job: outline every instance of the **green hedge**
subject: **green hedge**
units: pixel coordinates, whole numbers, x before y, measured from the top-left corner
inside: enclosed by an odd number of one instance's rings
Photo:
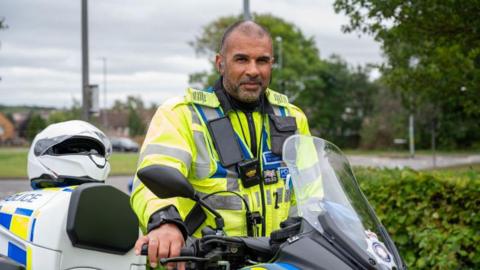
[[[399,251],[410,269],[480,269],[480,173],[473,171],[454,173],[433,172],[428,173],[409,170],[390,170],[356,169],[356,175],[362,190],[374,208],[378,216],[389,232],[397,245]]]

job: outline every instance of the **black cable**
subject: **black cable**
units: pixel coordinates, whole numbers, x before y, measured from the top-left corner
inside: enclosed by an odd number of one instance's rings
[[[210,260],[206,258],[205,258],[189,256],[178,256],[180,257],[164,258],[160,259],[160,264],[164,265],[171,262],[183,262],[188,261],[201,262],[205,262]]]
[[[240,243],[244,243],[244,241],[236,237],[221,236],[215,235],[208,235],[201,238],[200,241],[207,241],[213,239],[223,240],[231,242]]]
[[[247,212],[250,212],[250,209],[248,204],[244,197],[239,194],[239,193],[232,191],[219,191],[215,192],[208,194],[201,198],[203,200],[205,200],[211,196],[214,195],[221,193],[231,193],[235,195],[240,198],[243,202],[245,206]]]

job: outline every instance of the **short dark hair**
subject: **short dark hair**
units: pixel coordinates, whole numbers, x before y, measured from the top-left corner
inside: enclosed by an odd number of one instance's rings
[[[256,34],[260,37],[264,37],[266,35],[271,41],[272,39],[271,35],[269,32],[266,28],[259,24],[251,20],[242,20],[234,23],[228,27],[227,28],[223,34],[219,48],[219,52],[222,53],[224,52],[226,42],[231,33],[238,29],[240,31],[243,33],[248,34]]]

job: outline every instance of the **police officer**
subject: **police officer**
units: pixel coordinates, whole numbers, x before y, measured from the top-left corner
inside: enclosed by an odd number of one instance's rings
[[[290,189],[285,183],[287,170],[281,160],[282,143],[287,137],[294,134],[309,134],[307,119],[301,110],[288,102],[288,98],[268,88],[274,61],[271,36],[263,27],[251,21],[241,21],[230,26],[223,35],[219,52],[216,56],[215,65],[221,76],[214,86],[204,90],[188,89],[185,96],[168,100],[157,111],[152,120],[141,151],[138,170],[153,166],[159,166],[166,170],[177,170],[187,178],[199,195],[220,191],[230,191],[209,197],[206,201],[222,215],[225,221],[224,231],[230,236],[244,235],[266,236],[279,227],[280,222],[288,217],[290,205]],[[131,204],[140,221],[141,228],[146,234],[137,241],[135,249],[138,254],[143,244],[148,244],[148,257],[152,267],[157,267],[159,258],[178,256],[188,234],[201,237],[200,230],[206,226],[215,226],[214,218],[208,212],[200,226],[191,226],[188,215],[192,215],[194,202],[185,198],[159,199],[136,178],[131,198]],[[246,203],[257,218],[253,225],[245,218]]]

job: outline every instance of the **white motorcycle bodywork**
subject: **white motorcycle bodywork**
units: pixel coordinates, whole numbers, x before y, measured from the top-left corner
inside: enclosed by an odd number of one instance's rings
[[[75,187],[66,187],[64,188],[50,188],[32,191],[24,192],[9,196],[0,201],[0,253],[23,266],[28,270],[93,269],[117,269],[136,270],[145,269],[145,256],[135,256],[133,248],[124,254],[117,254],[74,246],[66,231],[70,200]],[[92,226],[95,226],[95,220],[92,220]]]

